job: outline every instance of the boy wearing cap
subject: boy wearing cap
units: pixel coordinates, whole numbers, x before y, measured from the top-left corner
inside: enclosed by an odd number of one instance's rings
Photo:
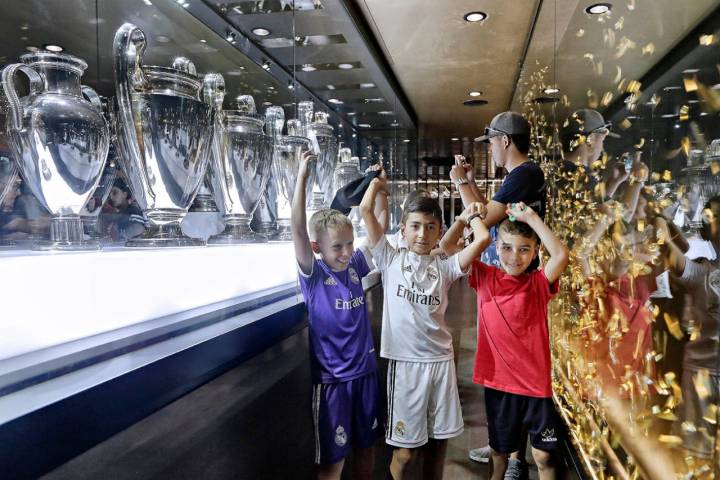
[[[292,231],[301,287],[308,311],[309,334],[313,388],[313,417],[315,437],[315,461],[318,466],[318,479],[340,479],[345,459],[353,448],[355,457],[353,478],[371,479],[374,461],[373,444],[382,433],[383,420],[378,400],[377,364],[361,279],[371,271],[370,263],[362,251],[353,247],[354,238],[352,224],[348,217],[335,209],[323,209],[314,213],[310,220],[308,233],[305,210],[308,163],[316,159],[310,152],[305,152],[302,158],[292,203]],[[387,216],[387,203],[384,197],[378,204],[378,215],[384,220]]]
[[[527,430],[531,441],[533,457],[537,463],[540,480],[555,478],[550,456],[557,443],[559,424],[552,399],[550,354],[547,318],[547,305],[558,290],[558,281],[568,262],[569,254],[566,247],[531,208],[521,202],[509,205],[506,211],[508,217],[499,226],[496,247],[499,254],[500,268],[477,261],[473,261],[469,284],[477,293],[478,328],[476,356],[473,381],[485,386],[485,404],[493,466],[493,480],[503,479],[508,465],[508,455],[520,449],[524,440],[523,429]],[[538,256],[540,240],[550,255],[542,269],[527,269]]]
[[[389,359],[387,384],[388,400],[388,419],[386,442],[395,447],[390,468],[391,478],[400,479],[407,464],[421,447],[426,445],[424,463],[425,478],[442,478],[447,439],[460,435],[464,428],[458,392],[451,335],[445,320],[445,314],[448,304],[448,291],[452,283],[465,274],[471,263],[489,243],[489,235],[481,220],[485,207],[477,202],[467,207],[450,230],[455,232],[469,224],[475,235],[472,243],[459,253],[449,258],[431,253],[441,235],[442,210],[436,200],[418,196],[406,204],[401,223],[401,234],[405,242],[404,246],[393,247],[384,235],[384,231],[374,213],[376,197],[387,188],[383,179],[374,179],[361,203],[360,208],[368,233],[368,241],[375,263],[382,274],[384,295],[381,344],[381,357]]]

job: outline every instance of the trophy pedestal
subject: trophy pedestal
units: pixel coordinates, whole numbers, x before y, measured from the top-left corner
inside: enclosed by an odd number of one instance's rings
[[[249,243],[265,243],[269,240],[264,235],[254,232],[250,226],[251,217],[248,215],[234,215],[226,215],[224,219],[226,226],[224,231],[209,238],[207,244],[212,245],[244,244]]]
[[[277,219],[277,234],[273,240],[281,242],[291,241],[293,240],[291,226],[291,219]]]
[[[317,211],[323,209],[328,208],[325,202],[325,196],[323,192],[317,191],[313,191],[311,201],[309,207],[308,205],[308,210]]]
[[[46,251],[51,250],[80,251],[95,251],[100,249],[100,245],[98,241],[91,239],[86,241],[82,221],[79,216],[75,215],[69,216],[60,216],[51,218],[50,231],[50,240],[43,240],[36,243],[33,247],[34,250]]]
[[[155,223],[153,220],[153,213],[147,215],[151,222],[151,227],[139,237],[132,238],[125,243],[126,247],[140,248],[173,247],[182,247],[205,246],[205,241],[189,237],[182,232],[180,225],[181,217],[175,219],[166,223]]]
[[[198,193],[195,198],[193,203],[189,210],[193,212],[218,212],[217,206],[211,194],[202,193]]]
[[[254,228],[255,232],[266,237],[270,242],[276,239],[278,231],[276,222],[272,221],[259,221]]]

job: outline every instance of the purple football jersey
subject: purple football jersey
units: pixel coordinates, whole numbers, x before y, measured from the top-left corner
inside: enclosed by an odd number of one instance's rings
[[[350,380],[367,374],[376,370],[377,366],[365,301],[365,295],[361,280],[370,270],[362,251],[358,249],[354,253],[346,270],[341,272],[334,272],[320,259],[314,260],[311,276],[299,275],[300,284],[306,303],[308,314],[313,383],[330,383]]]

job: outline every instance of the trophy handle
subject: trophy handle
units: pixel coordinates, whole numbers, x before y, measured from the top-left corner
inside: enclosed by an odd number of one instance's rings
[[[12,129],[17,131],[22,129],[23,109],[14,84],[14,79],[16,72],[20,71],[28,77],[29,81],[30,91],[29,96],[33,96],[42,93],[44,86],[43,78],[33,69],[23,64],[17,63],[10,65],[3,69],[2,74],[2,83],[8,102],[11,114],[10,118]]]
[[[172,68],[193,75],[197,75],[197,71],[195,66],[193,62],[189,59],[185,57],[178,57],[173,60]]]
[[[213,133],[211,140],[211,157],[208,163],[208,172],[211,186],[217,202],[221,196],[223,203],[223,208],[227,210],[230,200],[228,192],[227,179],[223,177],[222,172],[229,171],[222,168],[223,158],[221,146],[221,135],[223,135],[223,122],[224,114],[222,109],[225,92],[225,83],[222,75],[215,73],[209,73],[204,76],[202,89],[203,101],[214,110]]]
[[[204,102],[217,112],[221,111],[222,109],[225,93],[225,83],[222,75],[215,73],[209,73],[204,76],[203,81],[202,93]]]
[[[117,134],[123,138],[122,144],[125,148],[128,162],[136,166],[135,170],[142,185],[143,192],[132,192],[137,198],[144,196],[145,191],[154,198],[154,193],[144,168],[142,168],[143,156],[140,146],[132,110],[131,94],[135,85],[142,84],[146,82],[141,63],[146,44],[146,38],[144,32],[136,26],[130,23],[124,23],[116,32],[113,43],[114,63],[114,72],[116,88],[117,107]],[[127,175],[131,173],[126,169]],[[143,198],[144,203],[148,200]]]
[[[82,85],[81,88],[82,93],[87,100],[101,113],[103,113],[102,102],[100,97],[94,89],[88,86]]]

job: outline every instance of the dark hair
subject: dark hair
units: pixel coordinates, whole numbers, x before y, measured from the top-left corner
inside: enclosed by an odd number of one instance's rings
[[[441,226],[443,224],[442,211],[437,201],[434,199],[427,197],[417,197],[408,202],[403,213],[401,222],[404,224],[406,222],[407,218],[410,213],[420,213],[430,215],[437,219]]]
[[[126,193],[129,197],[132,196],[131,190],[130,189],[126,182],[121,178],[116,178],[113,184],[113,187],[117,188]]]
[[[530,136],[525,134],[514,134],[510,135],[507,135],[510,140],[512,144],[514,144],[518,151],[522,154],[526,155],[529,153],[530,145]]]
[[[414,200],[421,197],[431,198],[430,192],[422,188],[418,188],[407,195],[403,203],[403,211],[406,210],[408,205]]]
[[[511,235],[519,235],[523,237],[528,238],[535,239],[535,241],[539,243],[539,239],[536,232],[526,223],[518,221],[511,221],[508,217],[499,225],[499,230],[507,233]]]

